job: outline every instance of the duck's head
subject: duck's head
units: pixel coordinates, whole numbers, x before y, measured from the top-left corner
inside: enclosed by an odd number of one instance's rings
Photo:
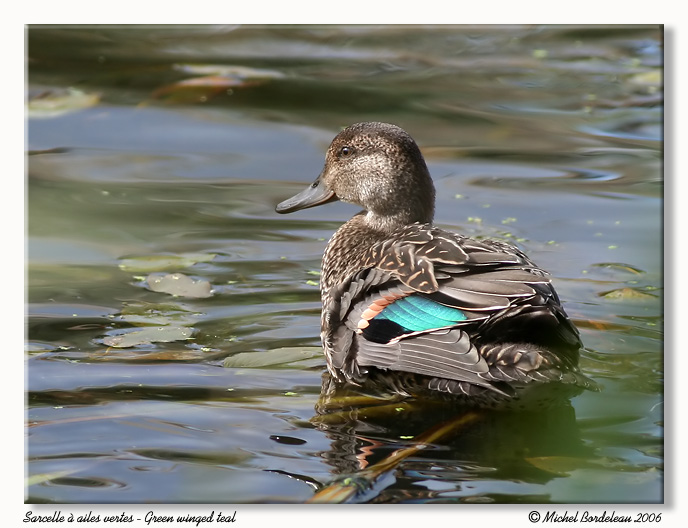
[[[423,156],[413,138],[399,127],[390,124],[375,122],[367,122],[350,125],[336,136],[327,151],[325,165],[319,177],[304,191],[280,203],[275,210],[279,213],[286,213],[326,203],[337,199],[363,207],[366,212],[365,221],[375,228],[389,230],[416,222],[431,222],[434,214],[435,190]]]

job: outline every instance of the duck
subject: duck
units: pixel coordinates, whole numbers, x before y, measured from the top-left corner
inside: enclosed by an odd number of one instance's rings
[[[415,140],[399,126],[380,122],[363,122],[350,125],[337,134],[326,152],[324,168],[314,182],[303,191],[277,205],[276,212],[284,214],[340,200],[363,208],[336,231],[325,247],[320,278],[321,312],[321,338],[329,374],[338,386],[380,386],[402,397],[444,396],[474,407],[525,408],[548,406],[586,390],[599,390],[595,382],[581,373],[578,362],[583,344],[578,330],[565,311],[548,273],[533,263],[518,247],[501,240],[472,238],[434,226],[435,188],[424,158]]]

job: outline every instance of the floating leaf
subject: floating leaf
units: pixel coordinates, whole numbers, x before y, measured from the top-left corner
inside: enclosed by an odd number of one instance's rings
[[[633,75],[628,79],[630,83],[638,85],[649,86],[661,86],[663,83],[662,74],[662,70],[656,69],[658,70],[654,70]]]
[[[654,299],[658,298],[654,295],[640,291],[636,289],[627,287],[598,294],[606,299],[621,300],[642,300]]]
[[[131,331],[128,330],[103,338],[103,343],[109,346],[117,348],[124,348],[153,343],[158,342],[170,342],[190,339],[194,332],[193,328],[174,326],[160,326],[158,327],[148,327]]]
[[[159,326],[171,325],[182,326],[187,326],[192,324],[200,318],[200,314],[187,310],[174,303],[130,303],[125,305],[116,319],[134,325],[146,326],[150,325]]]
[[[540,457],[530,457],[524,458],[527,462],[542,470],[559,475],[565,476],[576,470],[583,469],[604,470],[627,471],[632,472],[645,470],[638,468],[633,468],[612,459],[601,457],[595,461],[582,458],[563,456],[544,456]]]
[[[192,346],[176,347],[161,344],[154,348],[149,347],[145,348],[136,346],[132,347],[109,347],[105,350],[100,350],[95,353],[88,354],[88,361],[92,363],[98,362],[105,363],[109,362],[120,363],[123,361],[130,363],[139,362],[149,363],[158,361],[163,362],[172,361],[197,362],[205,360],[208,356],[207,352]],[[147,345],[152,343],[141,343],[141,345]],[[55,356],[59,358],[62,356]]]
[[[54,117],[93,106],[99,102],[100,98],[98,94],[89,94],[77,89],[71,88],[65,89],[51,89],[43,91],[34,95],[30,96],[27,106],[28,114],[29,118],[49,118]]]
[[[195,75],[212,75],[237,78],[238,79],[273,79],[284,78],[286,75],[281,72],[274,70],[252,68],[243,66],[238,66],[214,64],[176,64],[173,69]]]
[[[556,456],[545,456],[543,457],[534,457],[526,458],[525,460],[537,468],[557,475],[566,476],[572,471],[586,466],[586,461],[572,457]]]
[[[26,353],[42,353],[54,351],[60,348],[56,345],[51,343],[37,342],[30,341],[25,343],[24,349]]]
[[[594,267],[598,267],[607,269],[612,270],[618,270],[627,272],[633,274],[641,274],[646,273],[640,269],[624,263],[615,263],[611,262],[609,263],[601,263],[593,264]]]
[[[168,85],[162,87],[154,91],[152,96],[156,98],[163,98],[179,102],[184,101],[199,101],[203,102],[209,98],[225,93],[233,87],[244,87],[256,83],[233,78],[218,76],[208,76],[184,80]]]
[[[224,363],[224,367],[231,368],[255,368],[270,367],[279,365],[281,366],[322,356],[322,349],[319,347],[286,347],[267,351],[245,352],[236,354],[225,359]]]
[[[184,253],[176,255],[154,255],[124,258],[120,261],[119,268],[125,271],[140,272],[165,271],[172,269],[186,268],[200,262],[207,262],[211,261],[215,258],[216,254],[200,253]]]
[[[64,477],[71,474],[82,470],[82,468],[75,468],[70,470],[65,470],[48,473],[44,473],[28,476],[25,480],[25,487],[27,487],[60,478]]]
[[[189,64],[185,65],[176,65],[174,69],[190,74],[199,76],[179,81],[162,87],[154,91],[152,95],[156,98],[164,98],[177,101],[194,100],[203,102],[212,97],[225,93],[231,93],[233,88],[243,88],[262,84],[272,79],[285,77],[281,72],[270,70],[264,70],[238,66],[212,65],[198,65]]]
[[[196,298],[206,298],[212,296],[211,285],[209,281],[202,279],[197,280],[180,273],[162,275],[150,274],[146,279],[149,289],[156,292],[166,293],[177,296]]]

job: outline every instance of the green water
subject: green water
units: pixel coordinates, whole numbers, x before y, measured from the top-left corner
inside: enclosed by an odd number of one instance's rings
[[[280,217],[273,207],[318,176],[328,143],[342,126],[367,119],[402,125],[421,145],[438,190],[436,223],[468,235],[513,241],[553,275],[559,294],[584,337],[581,369],[605,388],[572,398],[570,409],[533,416],[495,413],[403,461],[364,501],[380,503],[655,503],[663,501],[662,34],[658,27],[553,26],[458,27],[199,27],[33,28],[28,29],[28,212],[26,501],[32,503],[221,503],[304,502],[321,485],[380,460],[455,412],[451,407],[419,401],[322,416],[316,413],[325,361],[318,352],[288,363],[251,364],[247,354],[297,347],[318,351],[320,310],[317,273],[326,239],[357,210],[341,202]],[[210,286],[210,297],[182,297],[149,288],[150,275],[177,272]],[[135,331],[157,327],[162,337],[145,340]],[[133,347],[111,346],[133,334]],[[226,357],[238,358],[234,367],[222,366]]]

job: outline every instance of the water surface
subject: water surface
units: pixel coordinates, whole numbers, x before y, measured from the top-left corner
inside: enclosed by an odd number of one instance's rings
[[[585,345],[580,368],[605,388],[573,397],[570,408],[537,415],[485,414],[479,422],[407,459],[363,501],[382,503],[655,503],[663,501],[662,35],[659,27],[480,26],[248,27],[201,26],[195,27],[33,27],[28,30],[28,162],[27,469],[27,503],[223,503],[304,502],[320,486],[384,458],[416,435],[453,416],[457,409],[428,402],[409,402],[322,416],[316,413],[324,364],[319,348],[318,270],[324,245],[335,229],[357,211],[342,202],[281,217],[273,207],[318,176],[329,140],[345,125],[364,120],[389,121],[405,128],[421,146],[438,189],[437,224],[466,234],[512,241],[552,274],[566,310],[580,328]],[[152,278],[179,272],[210,288],[209,296],[181,296],[151,289]],[[288,348],[307,351],[298,361],[249,361],[249,355]]]

